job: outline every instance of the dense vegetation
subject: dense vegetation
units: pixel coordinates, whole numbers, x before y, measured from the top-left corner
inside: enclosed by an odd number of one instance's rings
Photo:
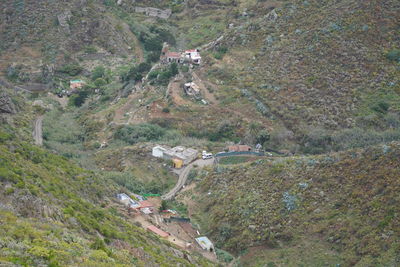
[[[400,145],[396,143],[364,149],[315,157],[298,157],[270,160],[260,160],[237,167],[225,167],[219,166],[200,183],[201,196],[198,202],[203,203],[197,218],[201,224],[216,241],[217,246],[239,254],[246,253],[247,247],[260,246],[270,249],[258,251],[257,257],[249,259],[244,256],[244,261],[251,265],[268,260],[271,264],[282,265],[302,264],[306,266],[313,266],[343,264],[347,266],[395,266],[399,261],[399,201],[398,191],[400,186],[400,163],[398,159],[400,155]],[[312,245],[315,249],[309,254],[307,247]]]
[[[399,1],[314,0],[270,1],[259,0],[167,1],[142,0],[136,1],[63,1],[52,0],[34,1],[0,1],[0,65],[0,90],[16,88],[9,94],[19,113],[8,117],[0,117],[0,261],[23,265],[76,266],[159,265],[188,265],[184,255],[126,221],[112,201],[116,192],[163,193],[172,187],[177,178],[168,169],[170,163],[151,158],[151,147],[156,144],[181,145],[214,152],[222,151],[230,143],[259,144],[283,158],[226,157],[221,159],[215,169],[200,170],[196,168],[189,174],[188,181],[201,184],[187,205],[177,201],[164,202],[164,208],[178,209],[184,215],[191,213],[190,202],[196,202],[196,221],[217,246],[216,253],[221,262],[235,261],[236,266],[399,266],[399,183],[400,97],[400,44],[398,36]],[[172,51],[201,48],[202,65],[158,64],[163,41],[169,43]],[[62,99],[39,92],[23,98],[23,91],[46,87],[58,94],[69,90],[71,79],[83,79],[87,86]],[[43,149],[31,145],[32,120],[43,113]],[[135,12],[134,6],[147,6],[173,9],[171,18],[162,19]],[[201,88],[200,99],[196,100],[183,94],[183,84],[194,80]],[[30,108],[33,100],[42,99],[47,107]],[[205,263],[195,255],[194,265]]]
[[[170,247],[138,227],[128,222],[126,218],[122,217],[114,206],[112,200],[121,188],[110,179],[105,178],[101,175],[79,168],[62,157],[51,154],[26,142],[18,141],[13,134],[12,128],[0,130],[0,168],[1,196],[2,206],[0,210],[1,229],[0,240],[1,244],[0,255],[1,261],[24,265],[36,265],[47,264],[51,266],[124,266],[139,265],[144,266],[152,262],[156,264],[174,266],[178,264],[191,265],[181,256],[176,256],[177,250]],[[203,260],[195,264],[207,264]]]

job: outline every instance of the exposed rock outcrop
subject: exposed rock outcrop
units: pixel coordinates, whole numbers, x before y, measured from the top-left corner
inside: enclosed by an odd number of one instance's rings
[[[0,92],[0,113],[5,113],[12,114],[16,113],[16,108],[14,104],[9,96],[6,92]]]
[[[70,28],[68,23],[72,16],[72,14],[70,10],[68,10],[58,15],[57,16],[58,22],[64,32],[69,34],[70,32]]]

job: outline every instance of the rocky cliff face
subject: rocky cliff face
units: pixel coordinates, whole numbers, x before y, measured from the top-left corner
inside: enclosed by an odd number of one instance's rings
[[[0,113],[14,114],[16,112],[16,108],[13,102],[9,96],[6,92],[1,92],[2,89],[0,85]]]

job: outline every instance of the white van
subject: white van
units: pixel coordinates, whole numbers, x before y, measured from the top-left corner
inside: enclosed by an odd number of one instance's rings
[[[202,158],[203,160],[212,158],[213,157],[212,153],[208,153],[205,151],[203,151],[202,154]]]

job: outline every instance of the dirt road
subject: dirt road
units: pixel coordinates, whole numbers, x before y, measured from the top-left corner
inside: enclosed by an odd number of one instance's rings
[[[173,198],[186,182],[186,181],[191,169],[196,165],[200,167],[208,166],[213,164],[214,160],[215,159],[209,159],[205,160],[201,159],[197,159],[199,160],[194,161],[184,168],[184,170],[180,173],[179,178],[177,183],[172,190],[160,197],[164,200],[168,200]]]
[[[36,145],[40,145],[40,147],[43,143],[42,132],[42,128],[43,116],[39,116],[35,121],[34,125],[33,136],[34,140]]]
[[[194,82],[199,86],[204,98],[211,104],[217,104],[219,103],[215,97],[214,94],[210,93],[208,89],[207,90],[207,85],[215,90],[216,86],[214,85],[211,86],[211,83],[207,82],[207,83],[201,79],[197,73],[193,71],[192,74],[193,82]]]

